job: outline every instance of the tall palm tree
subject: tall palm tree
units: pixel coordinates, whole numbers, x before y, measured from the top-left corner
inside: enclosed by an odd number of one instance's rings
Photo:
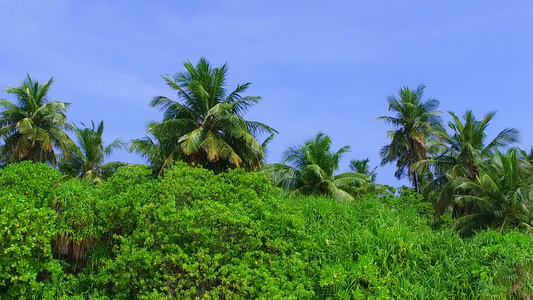
[[[388,110],[396,114],[393,116],[382,116],[377,118],[377,120],[382,120],[393,126],[395,130],[387,132],[387,136],[391,139],[391,143],[382,148],[381,153],[382,160],[381,164],[385,165],[389,163],[396,162],[396,169],[395,176],[399,179],[407,175],[407,176],[412,183],[416,191],[420,192],[421,172],[414,170],[413,166],[416,162],[427,158],[426,140],[442,128],[440,117],[437,115],[442,112],[434,110],[439,106],[439,101],[435,99],[422,100],[423,93],[425,86],[420,84],[414,92],[407,87],[402,88],[399,92],[400,99],[392,95],[387,98],[389,105]]]
[[[101,177],[101,170],[105,157],[111,155],[114,150],[122,148],[123,143],[117,138],[105,147],[103,141],[104,123],[102,121],[96,125],[93,120],[91,122],[92,128],[85,127],[85,124],[81,123],[85,128],[74,127],[74,131],[77,137],[78,145],[72,144],[69,148],[68,155],[61,155],[61,159],[59,163],[60,170],[64,173],[73,176],[81,176],[97,183]]]
[[[369,162],[370,162],[369,158],[365,158],[367,159],[359,160],[351,160],[349,166],[352,171],[355,172],[364,174],[368,176],[370,182],[374,183],[377,176],[377,167],[374,167],[371,171],[370,168]]]
[[[173,76],[162,76],[167,85],[177,92],[179,103],[162,96],[157,96],[151,101],[150,106],[159,108],[164,111],[164,120],[153,129],[162,137],[160,141],[163,148],[180,148],[169,153],[182,152],[189,163],[194,163],[202,165],[218,173],[228,168],[242,167],[248,170],[260,169],[264,154],[261,146],[256,139],[257,134],[266,133],[270,134],[278,132],[267,125],[257,122],[245,121],[242,115],[253,105],[259,102],[260,97],[254,96],[240,96],[250,87],[250,83],[238,84],[235,90],[227,94],[226,89],[227,63],[218,68],[214,68],[203,58],[195,65],[188,61],[184,63],[186,70]],[[169,160],[171,153],[165,160]]]
[[[67,151],[67,146],[71,140],[64,131],[72,127],[66,121],[65,113],[70,104],[56,101],[50,101],[47,96],[54,78],[41,85],[38,81],[33,81],[28,73],[26,80],[19,87],[7,87],[6,93],[14,95],[17,100],[17,104],[4,99],[0,100],[0,134],[5,142],[1,149],[3,159],[12,162],[27,160],[45,162],[55,165],[57,159],[53,148],[59,148]]]
[[[518,149],[511,149],[505,155],[496,150],[492,160],[481,168],[479,174],[474,180],[464,177],[458,178],[458,189],[463,192],[456,197],[456,202],[475,208],[472,212],[458,219],[456,225],[462,234],[469,234],[474,230],[492,227],[501,230],[516,227],[522,227],[533,232],[533,166],[527,161],[520,158]]]
[[[303,194],[328,195],[335,197],[342,200],[353,200],[353,196],[349,194],[346,190],[349,186],[355,183],[365,183],[368,179],[366,175],[359,173],[351,172],[334,175],[339,167],[339,161],[344,153],[349,152],[350,146],[344,146],[336,152],[331,152],[331,139],[323,133],[319,133],[314,137],[306,141],[302,145],[289,147],[283,154],[284,158],[282,163],[266,165],[264,171],[276,185],[286,188],[291,191],[291,195]]]
[[[480,169],[485,161],[489,161],[494,155],[495,150],[507,147],[512,144],[519,141],[519,133],[517,129],[513,128],[506,128],[500,132],[495,138],[487,143],[487,128],[491,121],[495,117],[495,112],[490,112],[481,119],[477,121],[472,111],[468,110],[463,117],[463,122],[453,112],[449,112],[453,120],[447,124],[452,131],[451,135],[445,134],[441,134],[438,139],[431,141],[432,147],[436,149],[437,154],[433,157],[421,162],[421,166],[428,165],[434,170],[435,178],[433,182],[428,185],[428,189],[439,191],[436,201],[436,212],[441,213],[448,207],[452,206],[454,215],[459,216],[467,214],[469,209],[459,206],[454,202],[457,186],[457,179],[464,179],[474,181],[478,179]]]

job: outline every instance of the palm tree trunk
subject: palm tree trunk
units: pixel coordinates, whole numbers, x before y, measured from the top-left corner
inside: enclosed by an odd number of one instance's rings
[[[420,192],[418,176],[417,172],[413,170],[412,169],[413,164],[417,161],[417,157],[415,149],[415,143],[413,139],[410,139],[410,143],[409,141],[411,147],[410,152],[410,158],[408,168],[408,172],[411,174],[413,186],[416,192],[418,193]]]
[[[413,180],[414,178],[413,182],[414,188],[417,193],[420,193],[420,189],[419,185],[418,174],[415,172],[413,172]]]

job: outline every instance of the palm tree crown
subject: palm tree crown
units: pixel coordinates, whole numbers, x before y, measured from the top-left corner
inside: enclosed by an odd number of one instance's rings
[[[117,138],[105,147],[103,141],[104,123],[102,121],[96,125],[92,120],[90,129],[81,123],[85,128],[74,127],[74,131],[77,137],[78,145],[70,144],[68,155],[62,155],[60,162],[60,170],[64,173],[74,176],[82,176],[96,182],[101,177],[100,170],[105,158],[112,154],[113,150],[122,148],[123,143]]]
[[[427,158],[426,139],[442,128],[440,117],[437,115],[442,112],[434,110],[439,106],[439,101],[435,99],[430,99],[426,101],[422,101],[423,92],[426,87],[421,84],[415,91],[411,91],[408,87],[404,87],[399,91],[400,97],[399,99],[394,96],[388,96],[389,111],[394,112],[396,116],[382,116],[377,118],[377,120],[382,120],[396,128],[394,131],[389,131],[388,136],[391,140],[390,144],[383,147],[381,151],[382,161],[382,166],[392,162],[396,162],[396,168],[395,176],[399,179],[406,175],[413,184],[415,190],[420,191],[420,174],[413,169],[414,163]]]
[[[289,147],[283,154],[284,158],[282,163],[273,164],[265,166],[265,171],[276,185],[284,187],[290,190],[292,195],[303,194],[330,195],[343,200],[351,200],[354,198],[344,189],[355,183],[363,183],[367,182],[367,176],[363,174],[351,172],[335,175],[333,174],[339,169],[339,161],[344,153],[349,152],[350,146],[344,146],[336,152],[331,152],[331,139],[323,133],[319,133],[314,137],[306,141],[302,145]]]
[[[177,143],[170,143],[177,140],[172,138],[171,134],[167,137],[165,145],[160,142],[166,138],[162,135],[166,133],[160,130],[161,128],[160,123],[156,122],[150,122],[147,126],[147,131],[149,135],[139,139],[135,139],[130,142],[128,150],[130,152],[134,152],[142,156],[151,166],[155,174],[161,174],[164,165],[170,160],[174,159],[179,160],[183,158],[183,154],[180,147]]]
[[[48,100],[48,94],[53,78],[41,85],[38,81],[33,81],[28,73],[26,80],[19,87],[7,87],[6,92],[15,96],[17,100],[16,104],[5,99],[0,100],[0,106],[3,110],[0,114],[0,136],[4,140],[4,144],[1,148],[3,160],[10,162],[16,162],[26,160],[45,162],[55,165],[56,159],[54,148],[59,148],[65,151],[70,140],[65,130],[72,127],[66,123],[65,112],[70,104],[62,102]]]
[[[374,167],[371,171],[370,168],[370,160],[371,159],[368,158],[361,160],[351,160],[349,166],[352,171],[355,172],[364,174],[368,176],[371,183],[375,182],[377,175],[377,167]]]
[[[448,125],[452,129],[454,133],[449,140],[449,147],[451,151],[457,154],[457,158],[463,167],[464,176],[474,180],[478,174],[478,164],[484,160],[493,156],[495,149],[508,146],[519,141],[519,131],[514,128],[506,128],[499,133],[493,140],[487,143],[486,139],[487,135],[486,130],[491,121],[495,117],[496,112],[490,112],[485,115],[482,120],[477,121],[471,110],[467,110],[464,116],[464,124],[459,119],[453,112],[449,112],[453,119]]]
[[[527,160],[521,159],[517,149],[511,149],[505,154],[501,154],[497,149],[489,164],[481,168],[478,176],[473,180],[463,177],[458,179],[458,188],[464,192],[457,196],[456,201],[464,206],[469,206],[473,208],[470,213],[458,219],[456,225],[462,234],[471,234],[473,230],[494,227],[502,230],[515,227],[523,227],[530,231],[533,230],[533,188],[533,167]]]
[[[226,92],[226,78],[228,70],[227,63],[218,68],[212,68],[208,61],[202,58],[195,66],[189,61],[184,63],[186,70],[173,76],[163,76],[166,84],[177,92],[179,103],[162,96],[157,96],[151,101],[150,106],[159,108],[164,111],[164,117],[162,122],[154,128],[162,138],[160,147],[176,149],[168,152],[167,162],[180,152],[189,163],[196,163],[219,172],[227,168],[242,167],[248,170],[260,169],[264,154],[261,146],[256,139],[256,135],[260,133],[278,133],[273,128],[258,122],[245,121],[241,115],[261,99],[256,96],[241,96],[249,87],[251,83],[238,84],[236,89],[228,94]]]
[[[420,165],[430,166],[434,170],[435,178],[432,183],[428,185],[427,190],[437,191],[435,206],[437,213],[441,213],[449,207],[453,205],[453,213],[457,216],[465,215],[470,210],[453,202],[457,191],[457,180],[465,179],[472,181],[477,180],[480,170],[485,162],[490,163],[495,151],[500,148],[507,147],[512,144],[519,141],[519,131],[513,128],[506,128],[498,133],[494,139],[487,141],[487,129],[491,121],[495,117],[495,112],[490,112],[478,121],[469,109],[460,120],[453,112],[449,112],[452,118],[448,125],[452,132],[451,136],[443,131],[437,139],[431,141],[432,146],[435,150],[435,156],[420,162]]]

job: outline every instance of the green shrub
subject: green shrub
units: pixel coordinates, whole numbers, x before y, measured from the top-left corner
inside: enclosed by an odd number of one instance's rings
[[[57,231],[52,242],[54,251],[58,256],[72,264],[85,262],[86,258],[86,253],[99,238],[103,232],[102,223],[98,220],[97,203],[98,199],[96,195],[94,186],[87,181],[76,179],[71,180],[58,184],[50,201],[50,205],[56,212],[56,225]]]
[[[99,190],[99,196],[104,200],[112,198],[116,196],[121,193],[126,192],[130,188],[134,186],[145,182],[152,177],[151,169],[145,165],[127,165],[119,167],[115,173],[108,179],[98,186]]]
[[[98,205],[101,220],[105,223],[106,230],[123,235],[131,234],[137,226],[137,218],[140,208],[154,199],[158,199],[159,187],[159,181],[152,178],[150,167],[142,165],[130,165],[121,167],[106,181],[96,187],[97,196],[99,200]]]
[[[27,197],[28,201],[33,201],[37,207],[47,206],[48,201],[55,187],[61,178],[61,174],[59,172],[48,165],[43,163],[34,163],[29,161],[26,161],[14,164],[10,164],[5,168],[0,170],[0,193],[10,192],[8,193],[23,195]]]
[[[305,238],[304,223],[297,213],[279,198],[273,197],[274,193],[264,175],[257,173],[247,174],[241,171],[232,171],[227,174],[216,176],[210,171],[179,165],[168,170],[160,184],[160,197],[154,197],[140,209],[137,218],[138,226],[130,236],[116,236],[122,242],[116,248],[116,259],[108,260],[99,278],[114,298],[129,299],[136,296],[142,299],[155,299],[167,297],[214,299],[224,298],[228,299],[251,298],[276,299],[287,298],[300,299],[312,296],[312,286],[305,274],[307,260],[298,251],[301,247],[297,243]]]
[[[54,211],[48,208],[36,208],[33,202],[28,200],[28,196],[3,192],[0,196],[0,293],[1,299],[23,299],[38,292],[43,287],[42,279],[57,266],[53,262],[51,240],[55,233],[54,220],[55,215]],[[26,186],[22,182],[19,186]]]
[[[533,238],[522,233],[517,230],[511,231],[504,235],[491,230],[478,233],[471,241],[473,249],[478,249],[479,264],[474,268],[471,267],[471,271],[479,280],[482,293],[488,298],[495,298],[499,297],[504,298],[527,299],[533,295],[533,251]]]

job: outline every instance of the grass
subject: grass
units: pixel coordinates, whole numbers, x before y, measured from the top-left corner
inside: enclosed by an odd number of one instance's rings
[[[305,197],[289,201],[294,205],[300,207],[306,222],[307,233],[310,241],[311,266],[309,272],[316,284],[316,295],[318,299],[369,299],[373,298],[386,299],[505,299],[510,298],[523,299],[532,293],[533,264],[529,253],[533,243],[533,237],[514,231],[503,235],[492,231],[483,232],[470,239],[462,239],[454,232],[447,228],[435,230],[430,227],[431,222],[427,216],[421,216],[415,205],[398,208],[376,197],[368,197],[352,203],[344,203],[321,197]]]

